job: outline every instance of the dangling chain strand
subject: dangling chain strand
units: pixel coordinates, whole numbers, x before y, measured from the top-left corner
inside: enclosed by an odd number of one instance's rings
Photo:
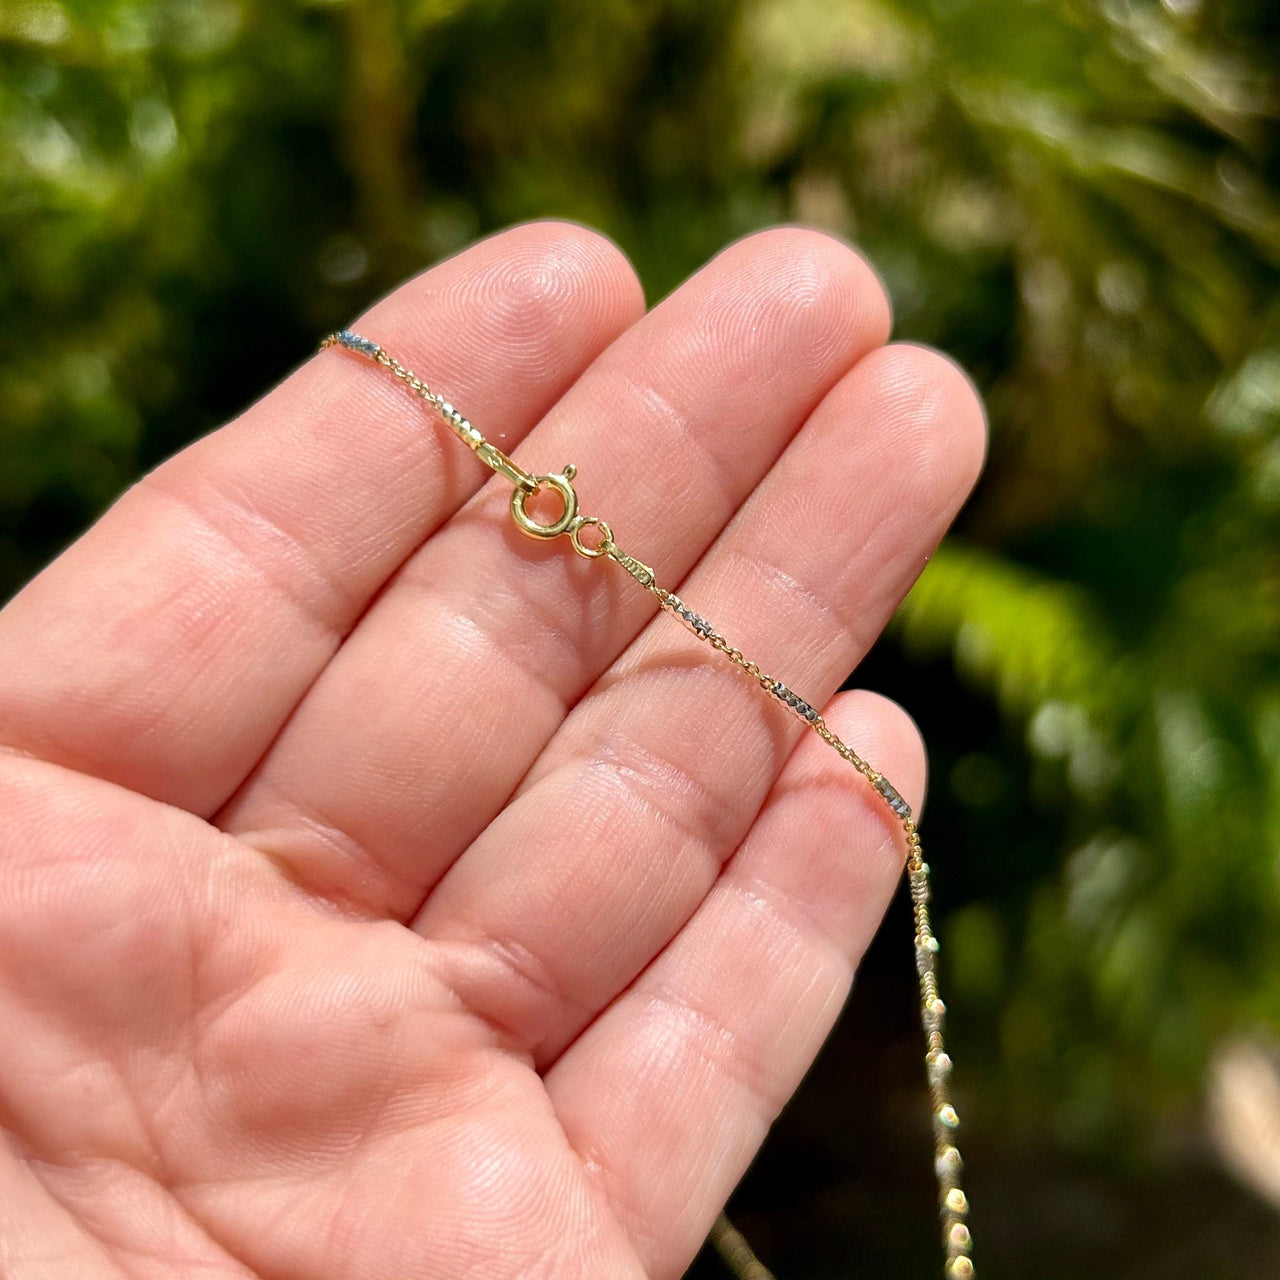
[[[970,1204],[960,1185],[962,1160],[953,1139],[959,1120],[950,1099],[949,1078],[952,1064],[943,1043],[944,1005],[939,994],[936,961],[939,945],[929,921],[930,875],[910,807],[890,782],[834,733],[813,706],[751,661],[674,593],[658,585],[652,568],[619,549],[607,522],[579,514],[572,464],[555,474],[531,475],[489,442],[458,410],[376,343],[345,329],[326,338],[321,347],[339,346],[366,357],[385,367],[412,392],[433,407],[453,431],[486,465],[513,484],[510,514],[523,533],[542,540],[567,535],[577,553],[591,560],[606,557],[618,564],[693,634],[726,657],[821,738],[868,780],[901,824],[907,844],[906,870],[913,907],[915,956],[921,995],[921,1018],[926,1044],[926,1068],[931,1095],[935,1152],[947,1280],[971,1280],[975,1273],[971,1259],[972,1237],[966,1221]],[[742,1280],[771,1280],[770,1274],[755,1257],[744,1239],[722,1215],[712,1233],[712,1242]],[[526,511],[527,500],[546,487],[558,493],[564,506],[557,520],[541,524]]]

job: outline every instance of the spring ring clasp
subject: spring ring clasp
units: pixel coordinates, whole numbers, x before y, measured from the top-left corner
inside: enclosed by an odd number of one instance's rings
[[[532,492],[520,487],[514,488],[510,501],[512,519],[520,531],[533,538],[547,541],[568,533],[575,551],[586,558],[594,559],[607,554],[614,545],[610,526],[599,518],[582,516],[578,511],[578,497],[572,481],[576,474],[576,466],[568,463],[560,473],[533,476],[535,487]],[[561,497],[563,508],[558,518],[549,523],[540,523],[527,510],[527,500],[544,487],[552,489]],[[593,544],[585,543],[581,537],[583,530],[594,526],[600,530],[600,540]]]

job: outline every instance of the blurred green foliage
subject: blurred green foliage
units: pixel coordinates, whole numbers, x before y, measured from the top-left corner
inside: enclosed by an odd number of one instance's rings
[[[953,539],[926,572],[868,670],[917,712],[929,733],[936,775],[927,826],[939,880],[963,1094],[993,1168],[1014,1148],[1142,1171],[1199,1142],[1199,1100],[1208,1055],[1229,1032],[1280,1023],[1280,303],[1280,133],[1276,127],[1280,9],[1262,0],[450,0],[64,0],[0,1],[0,594],[14,589],[143,468],[237,410],[368,300],[482,232],[533,215],[581,218],[616,237],[656,298],[731,238],[778,219],[814,223],[856,240],[882,272],[896,301],[898,334],[938,344],[968,365],[988,398],[993,436],[988,475]],[[1021,1258],[1041,1276],[1081,1274],[1039,1253],[1025,1223]],[[1184,1274],[1131,1261],[1124,1275]]]

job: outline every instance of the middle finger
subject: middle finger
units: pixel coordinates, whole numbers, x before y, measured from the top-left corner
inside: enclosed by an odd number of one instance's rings
[[[651,961],[693,914],[753,821],[803,725],[731,664],[664,616],[655,620],[582,701],[523,780],[518,795],[460,859],[430,896],[414,927],[433,943],[440,975],[466,1006],[503,1031],[507,1043],[543,1067]],[[863,656],[923,566],[975,480],[985,442],[983,413],[970,382],[949,360],[925,348],[896,344],[867,357],[829,394],[739,514],[695,568],[679,593],[752,658],[820,708]],[[884,840],[886,809],[854,769],[845,767],[842,782],[859,793],[878,819],[852,835]],[[829,850],[831,875],[862,852],[855,842]]]
[[[654,610],[652,600],[618,575],[581,562],[560,544],[530,544],[512,528],[504,510],[510,486],[495,480],[410,560],[333,660],[219,823],[277,859],[303,885],[363,911],[407,919],[444,872],[500,809],[575,701],[631,639]],[[725,251],[605,351],[530,436],[517,455],[526,469],[549,473],[574,460],[585,505],[628,531],[628,551],[678,577],[697,560],[784,448],[814,406],[859,358],[888,337],[888,305],[877,277],[849,247],[816,232],[783,229],[757,234]]]

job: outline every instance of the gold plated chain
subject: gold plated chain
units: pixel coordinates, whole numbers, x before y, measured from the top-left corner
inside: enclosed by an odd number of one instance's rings
[[[575,552],[588,559],[608,559],[617,564],[693,634],[726,657],[852,765],[880,795],[902,826],[906,843],[906,869],[913,906],[915,955],[921,994],[921,1018],[926,1044],[925,1062],[932,1100],[935,1158],[948,1280],[970,1280],[976,1274],[971,1258],[972,1239],[967,1223],[969,1203],[959,1183],[962,1161],[953,1137],[959,1121],[949,1093],[951,1060],[945,1050],[942,1032],[945,1008],[939,994],[936,959],[939,948],[929,918],[930,876],[910,807],[890,782],[834,733],[814,707],[748,658],[674,593],[659,585],[651,568],[623,551],[614,541],[611,526],[597,517],[580,515],[572,464],[552,474],[530,474],[492,444],[452,405],[376,343],[345,329],[326,338],[321,347],[340,347],[366,357],[385,367],[417,396],[433,407],[452,430],[487,466],[514,485],[510,503],[511,518],[525,535],[544,540],[567,535]],[[739,1276],[753,1280],[770,1280],[769,1274],[740,1235],[722,1215],[712,1233],[712,1242]],[[527,509],[528,499],[548,488],[563,502],[559,516],[550,522],[539,522]]]

